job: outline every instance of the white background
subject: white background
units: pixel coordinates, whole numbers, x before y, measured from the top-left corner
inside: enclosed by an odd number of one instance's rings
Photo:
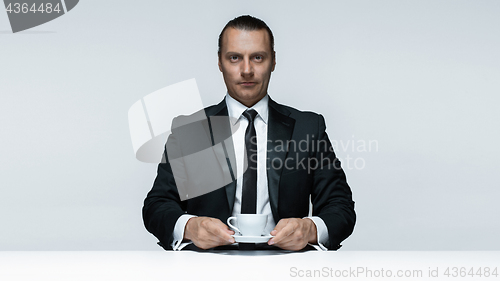
[[[12,34],[6,12],[0,13],[0,250],[161,250],[142,224],[141,210],[143,201],[156,175],[156,165],[141,163],[135,159],[129,135],[127,113],[133,103],[153,91],[195,77],[205,106],[220,102],[226,91],[217,63],[217,37],[227,21],[242,14],[250,14],[265,20],[275,34],[277,65],[272,77],[269,92],[273,100],[304,110],[319,112],[325,116],[329,134],[343,163],[353,193],[358,219],[353,235],[344,242],[342,250],[500,250],[499,197],[500,116],[498,109],[500,82],[500,1],[165,1],[85,0],[63,17],[23,32]],[[363,151],[361,144],[371,140],[379,145]]]

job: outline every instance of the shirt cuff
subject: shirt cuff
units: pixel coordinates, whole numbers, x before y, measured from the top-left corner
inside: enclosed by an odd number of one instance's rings
[[[318,245],[310,244],[309,245],[313,246],[316,250],[321,251],[326,251],[328,250],[326,246],[329,244],[329,238],[327,226],[321,218],[316,216],[310,216],[312,217],[307,217],[305,218],[311,219],[314,223],[316,227],[317,231],[317,237]]]
[[[179,251],[183,249],[186,246],[192,243],[191,241],[183,243],[182,242],[184,238],[184,233],[187,222],[190,218],[197,217],[193,215],[184,214],[179,217],[174,227],[173,236],[173,241],[171,245],[174,251]]]

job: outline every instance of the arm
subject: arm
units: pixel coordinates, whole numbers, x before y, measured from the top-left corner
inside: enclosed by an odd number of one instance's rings
[[[346,181],[345,175],[340,167],[340,163],[334,154],[333,149],[325,131],[325,123],[322,115],[314,115],[317,117],[310,122],[316,122],[316,128],[306,133],[303,137],[314,136],[309,145],[307,163],[309,163],[307,175],[301,175],[301,177],[308,176],[310,185],[299,187],[310,191],[313,208],[312,218],[288,218],[280,220],[271,234],[276,236],[267,243],[288,250],[300,250],[308,244],[316,244],[320,243],[330,249],[338,249],[340,242],[349,236],[352,232],[355,220],[354,204],[349,186]],[[321,237],[316,236],[321,229]],[[290,180],[287,184],[294,184]]]
[[[157,237],[163,247],[167,249],[172,249],[174,239],[179,242],[190,240],[197,246],[204,249],[227,244],[234,243],[234,239],[230,235],[235,233],[218,219],[203,217],[199,217],[181,216],[186,214],[188,201],[181,201],[178,186],[182,192],[186,192],[189,183],[186,168],[183,160],[183,152],[181,146],[181,142],[189,137],[184,134],[180,133],[176,129],[181,128],[175,125],[177,119],[174,119],[172,127],[172,133],[168,138],[162,162],[158,166],[158,172],[151,191],[148,194],[144,202],[143,213],[144,223],[148,231]],[[182,130],[187,130],[192,129],[187,127]]]
[[[328,229],[329,243],[328,248],[336,250],[340,247],[340,243],[352,233],[356,219],[351,189],[347,183],[345,174],[341,167],[341,163],[336,157],[329,139],[325,131],[326,129],[324,118],[320,114],[318,122],[319,131],[317,143],[312,143],[320,149],[315,150],[314,157],[319,163],[318,168],[313,170],[313,187],[311,197],[313,207],[313,211],[312,215],[320,217],[325,223]]]
[[[181,215],[185,214],[186,206],[186,201],[181,203],[172,171],[167,155],[167,151],[165,149],[164,162],[159,164],[156,178],[151,191],[147,194],[142,211],[145,226],[148,231],[158,238],[163,247],[171,249],[171,245],[173,241],[173,232],[175,224]],[[167,142],[168,145],[176,143],[175,138],[171,135]]]

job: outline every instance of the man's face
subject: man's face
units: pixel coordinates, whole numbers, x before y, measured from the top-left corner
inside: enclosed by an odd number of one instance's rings
[[[229,95],[248,107],[251,107],[266,95],[271,73],[275,67],[275,59],[271,49],[268,32],[265,29],[252,31],[239,30],[234,28],[229,28],[224,31],[219,59],[219,68],[222,73]]]

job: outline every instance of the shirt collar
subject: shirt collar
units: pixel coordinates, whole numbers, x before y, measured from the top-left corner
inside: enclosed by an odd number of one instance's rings
[[[227,93],[225,97],[226,104],[228,108],[228,113],[230,117],[231,123],[233,126],[239,121],[242,116],[243,112],[249,108],[242,104],[238,101],[233,98]],[[259,117],[263,120],[265,124],[267,124],[268,118],[268,108],[269,98],[267,93],[262,99],[250,108],[257,111]]]

